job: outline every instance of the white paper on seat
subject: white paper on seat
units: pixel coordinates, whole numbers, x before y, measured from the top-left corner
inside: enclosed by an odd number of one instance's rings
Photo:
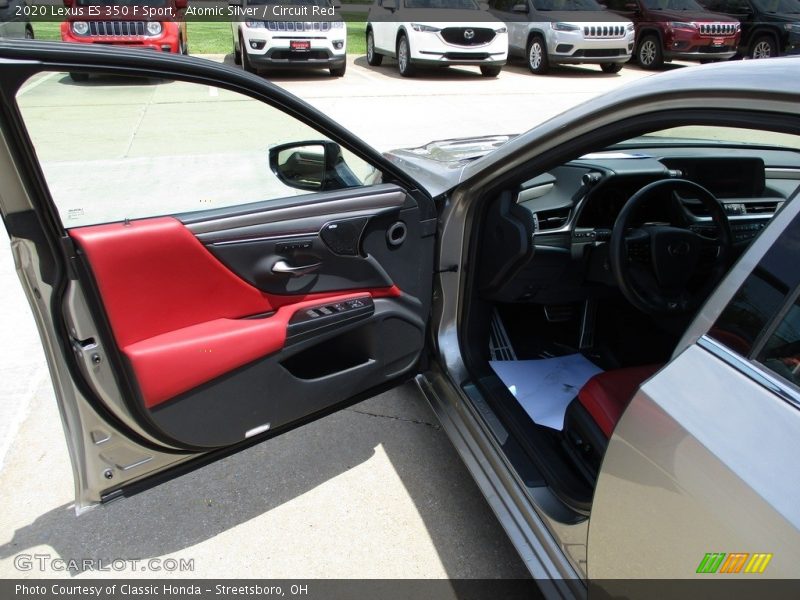
[[[564,425],[564,418],[567,406],[577,395],[581,387],[594,375],[603,371],[579,353],[554,358],[514,361],[490,361],[490,365],[533,420],[538,424],[561,430]]]

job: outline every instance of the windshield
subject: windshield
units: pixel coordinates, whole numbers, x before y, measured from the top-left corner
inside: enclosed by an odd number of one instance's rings
[[[247,5],[269,5],[292,6],[310,6],[329,7],[330,5],[329,0],[247,0]]]
[[[651,10],[663,10],[692,11],[705,11],[705,9],[693,0],[643,0],[645,7]]]
[[[595,0],[534,0],[534,6],[536,10],[541,11],[598,11],[603,9]]]
[[[478,4],[473,0],[405,0],[404,4],[406,8],[415,9],[449,9],[472,10],[480,10]]]
[[[134,5],[142,6],[155,7],[166,6],[170,4],[170,0],[75,0],[75,6],[136,6]]]
[[[800,1],[796,0],[754,0],[754,3],[760,11],[775,14],[800,14]]]

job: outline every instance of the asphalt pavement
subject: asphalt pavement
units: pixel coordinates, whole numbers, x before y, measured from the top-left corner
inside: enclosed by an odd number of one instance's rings
[[[411,385],[392,391],[128,499],[118,501],[76,517],[71,507],[74,489],[62,428],[34,323],[15,273],[6,234],[1,235],[0,246],[0,451],[0,577],[73,577],[141,576],[299,578],[324,577],[453,577],[523,577],[526,570],[426,404]],[[366,66],[364,57],[350,58],[346,77],[332,80],[326,72],[278,74],[271,79],[355,132],[380,150],[419,145],[434,139],[521,132],[574,105],[648,73],[629,67],[614,75],[603,74],[597,67],[561,68],[548,77],[532,77],[523,66],[508,66],[496,80],[481,77],[477,69],[451,69],[410,80],[400,78],[392,61],[377,69]],[[152,572],[129,566],[122,571],[88,572],[79,568],[66,572],[52,568],[21,570],[19,557],[36,554],[65,559],[186,559],[193,567],[180,572]],[[39,112],[56,127],[65,122],[57,103],[46,105],[67,82],[57,76],[29,83],[24,95],[46,103]],[[243,124],[231,115],[217,125],[219,145],[234,144]],[[98,119],[124,123],[126,116],[114,103],[91,107]],[[43,151],[56,160],[70,145],[59,129]],[[128,91],[135,104],[151,92],[133,84]],[[87,103],[100,91],[84,86],[77,90]],[[208,58],[231,62],[231,56]],[[135,120],[130,149],[136,141]]]

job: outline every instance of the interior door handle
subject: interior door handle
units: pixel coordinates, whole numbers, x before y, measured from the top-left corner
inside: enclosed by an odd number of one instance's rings
[[[279,260],[273,265],[272,270],[273,273],[282,274],[287,274],[293,277],[299,277],[317,270],[321,266],[321,262],[306,265],[296,266],[291,266],[283,260]]]

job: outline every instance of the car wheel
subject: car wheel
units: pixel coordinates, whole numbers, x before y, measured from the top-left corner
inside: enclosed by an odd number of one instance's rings
[[[345,75],[346,69],[346,61],[340,66],[336,67],[332,67],[329,69],[331,77],[341,77]]]
[[[410,47],[408,39],[406,35],[401,35],[398,41],[397,48],[397,54],[398,68],[401,76],[405,77],[409,77],[413,76],[415,71],[411,63],[410,51]]]
[[[623,65],[619,63],[604,63],[600,65],[601,69],[604,73],[613,74],[617,73],[621,71]]]
[[[748,58],[755,59],[762,59],[777,56],[778,52],[773,37],[766,35],[762,35],[754,40],[748,52]]]
[[[32,28],[28,27],[26,27],[25,32],[25,39],[32,40],[34,39],[34,33]]]
[[[366,43],[367,61],[368,65],[373,66],[379,66],[382,64],[383,56],[375,51],[374,40],[374,35],[371,29],[366,33]]]
[[[644,37],[637,50],[637,59],[640,66],[646,69],[659,69],[663,64],[663,55],[659,38],[655,35],[651,34]]]
[[[255,67],[251,64],[248,53],[244,46],[243,39],[240,38],[240,42],[241,62],[244,71],[251,73],[256,73]]]
[[[545,43],[543,39],[539,36],[535,36],[529,41],[526,54],[528,66],[532,73],[537,74],[546,74],[549,68],[549,65]]]
[[[490,65],[485,66],[481,66],[480,69],[482,76],[489,78],[494,78],[498,76],[502,70],[502,66]]]
[[[71,79],[75,82],[87,82],[89,79],[89,74],[85,73],[70,72],[69,75]]]

